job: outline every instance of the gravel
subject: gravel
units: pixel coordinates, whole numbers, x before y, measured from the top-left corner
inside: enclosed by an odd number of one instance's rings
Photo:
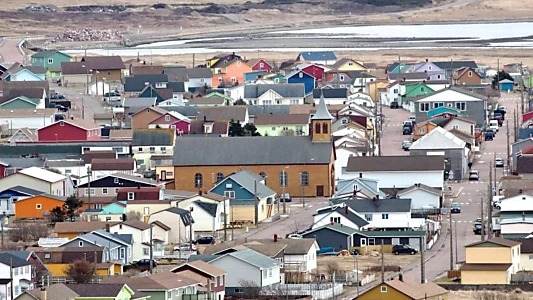
[[[118,31],[114,30],[94,30],[90,28],[83,29],[68,30],[58,35],[50,41],[52,43],[61,42],[65,42],[102,41],[122,40],[123,36]]]

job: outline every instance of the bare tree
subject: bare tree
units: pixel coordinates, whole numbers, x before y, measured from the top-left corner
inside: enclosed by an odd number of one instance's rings
[[[243,288],[244,294],[247,297],[253,299],[259,299],[259,298],[261,294],[261,287],[260,287],[254,282],[250,280],[240,280],[239,283],[242,288]]]
[[[10,241],[15,242],[21,242],[30,243],[35,242],[39,240],[39,238],[46,237],[49,235],[50,231],[48,225],[45,223],[14,223],[9,231],[7,231]]]
[[[96,275],[96,265],[86,260],[78,260],[68,265],[64,271],[66,275],[77,283],[88,283],[92,281]]]
[[[295,131],[291,129],[286,129],[288,130],[282,130],[281,132],[281,136],[295,136]]]
[[[129,211],[131,212],[128,212],[127,216],[127,220],[141,220],[142,216],[140,212],[133,211]]]
[[[334,274],[332,273],[340,274],[341,270],[339,263],[336,261],[329,261],[326,265],[326,272],[330,275]]]

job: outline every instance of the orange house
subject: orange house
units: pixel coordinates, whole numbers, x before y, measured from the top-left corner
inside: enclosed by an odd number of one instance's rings
[[[429,121],[431,120],[427,120],[425,121],[420,123],[416,123],[414,128],[413,137],[413,141],[415,141],[419,139],[427,134],[437,127],[439,126],[433,122]]]
[[[232,60],[226,60],[228,59],[218,61],[213,67],[216,71],[212,78],[212,86],[217,87],[221,85],[236,85],[244,83],[244,73],[250,72],[252,71],[252,67],[244,62],[241,58],[236,58]]]
[[[65,201],[65,197],[60,197],[48,194],[44,194],[24,199],[15,202],[15,219],[43,219],[45,214],[51,210],[58,206],[63,206]]]

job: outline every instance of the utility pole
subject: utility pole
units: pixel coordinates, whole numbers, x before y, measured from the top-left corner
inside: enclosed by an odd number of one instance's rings
[[[150,248],[149,252],[150,256],[150,274],[153,274],[153,239],[153,223],[151,223],[150,226]]]
[[[358,255],[353,255],[355,256],[355,260],[356,266],[355,264],[356,274],[356,281],[357,297],[359,297],[359,278],[358,261]]]
[[[457,265],[458,263],[458,240],[457,231],[457,223],[455,219],[454,218],[454,222],[455,240],[455,261]]]
[[[421,272],[421,283],[424,284],[426,279],[425,278],[425,257],[424,252],[425,252],[424,248],[425,244],[424,239],[424,232],[422,224],[420,227],[420,244],[421,264],[420,268]]]
[[[523,78],[523,74],[522,61],[520,64],[520,79],[519,83],[520,85],[521,103],[521,115],[523,115],[525,111],[524,106],[524,93],[523,88],[524,90]]]
[[[487,237],[488,239],[492,238],[492,204],[493,194],[492,189],[493,191],[492,180],[492,176],[493,178],[492,171],[492,164],[489,169],[489,182],[487,186],[488,190],[488,208],[487,206],[488,211],[487,215],[488,219],[487,224]],[[494,162],[490,162],[491,164]]]
[[[514,113],[514,128],[513,126],[514,132],[514,142],[518,141],[517,140],[517,136],[518,132],[517,127],[518,127],[517,116],[517,110],[514,110],[513,115]],[[517,107],[518,109],[518,104],[516,105]]]
[[[1,219],[0,217],[1,238],[1,249],[4,250],[4,226],[3,226],[5,221],[6,215],[6,214],[4,211]]]
[[[453,221],[451,212],[451,208],[450,207],[449,216],[449,229],[450,247],[450,270],[454,270],[454,266],[453,249],[453,227],[452,223]]]
[[[506,122],[507,140],[507,175],[510,175],[512,172],[510,162],[510,142],[509,125],[509,121],[507,118]]]
[[[224,208],[224,242],[227,242],[227,215],[226,208],[227,204],[226,201],[227,201],[225,196],[224,199],[224,204],[223,202]],[[229,201],[229,198],[228,199]]]
[[[497,60],[497,72],[496,77],[497,75],[497,81],[496,88],[498,92],[500,91],[499,80],[500,73],[499,64],[499,57]]]
[[[485,232],[484,211],[483,198],[481,198],[481,241],[484,241],[485,239]]]
[[[385,277],[384,260],[384,241],[382,238],[381,243],[381,281],[384,282],[385,282]]]
[[[13,265],[12,258],[10,258],[10,282],[11,288],[10,293],[11,299],[14,299],[14,295],[13,276]]]
[[[285,170],[284,168],[282,171],[283,176],[282,187],[282,197],[280,197],[280,201],[283,200],[283,214],[286,214],[286,209],[285,188],[287,181]]]
[[[87,170],[88,186],[88,207],[90,210],[91,206],[91,189],[90,185],[91,181],[91,165],[87,166]]]
[[[258,223],[259,215],[259,207],[257,191],[257,180],[254,180],[254,192],[255,210],[255,224],[257,229],[259,227]]]
[[[179,249],[178,258],[181,263],[181,246],[180,248],[181,244],[181,219],[180,222],[178,224],[178,245]]]

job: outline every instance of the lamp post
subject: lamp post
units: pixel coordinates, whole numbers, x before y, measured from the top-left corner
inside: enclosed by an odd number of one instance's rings
[[[87,66],[83,65],[82,64],[82,68],[85,68],[86,70],[86,90],[88,96],[89,94],[89,68]]]
[[[105,96],[105,82],[106,78],[104,77],[101,79],[103,80],[102,83],[102,96]]]

